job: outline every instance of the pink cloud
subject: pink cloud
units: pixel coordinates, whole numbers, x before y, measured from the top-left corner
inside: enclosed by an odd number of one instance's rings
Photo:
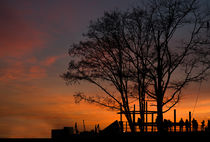
[[[37,60],[32,58],[25,62],[24,62],[21,60],[7,60],[6,63],[8,65],[4,66],[6,67],[0,68],[0,80],[6,82],[11,80],[28,81],[32,79],[39,79],[43,78],[47,76],[46,69],[43,67],[37,64]],[[28,63],[30,64],[27,64]]]
[[[53,56],[47,57],[41,61],[37,59],[37,58],[33,56],[27,59],[23,58],[9,58],[2,60],[3,64],[5,64],[4,66],[0,67],[0,80],[3,81],[15,80],[24,81],[28,81],[32,79],[41,79],[47,77],[47,72],[50,68],[50,66],[56,62],[56,61],[64,56],[61,55],[57,55],[59,56]]]
[[[5,3],[1,3],[0,6],[0,20],[1,18],[0,27],[0,57],[19,57],[25,55],[34,51],[38,49],[43,48],[49,36],[48,34],[43,32],[39,29],[31,22],[27,20],[22,16],[20,11],[11,6],[9,6]]]
[[[53,64],[59,57],[60,56],[53,56],[46,58],[42,63],[43,66],[49,66]]]
[[[27,78],[35,79],[42,78],[46,77],[46,69],[43,68],[39,66],[32,66],[31,68],[30,66],[29,72],[27,76],[29,77]]]

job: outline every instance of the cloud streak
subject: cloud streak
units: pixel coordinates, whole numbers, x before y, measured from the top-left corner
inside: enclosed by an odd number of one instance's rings
[[[5,59],[0,62],[0,81],[4,81],[6,82],[11,80],[24,81],[29,81],[35,79],[42,79],[47,77],[48,75],[48,73],[46,72],[50,71],[51,66],[57,61],[63,57],[64,56],[57,55],[59,56],[49,56],[47,57],[42,60],[38,59],[35,57],[31,57],[27,59],[23,58],[11,58]]]
[[[22,62],[22,60],[8,60],[3,64],[5,64],[4,67],[0,68],[0,81],[4,81],[7,82],[11,80],[24,81],[35,79],[39,79],[43,78],[47,76],[46,71],[47,70],[43,67],[38,65],[29,64]]]
[[[43,32],[39,29],[31,22],[23,17],[18,9],[15,8],[3,1],[0,4],[0,20],[1,18],[0,27],[0,49],[1,47],[0,57],[19,57],[33,52],[41,48],[44,48],[46,41],[49,37],[49,35],[48,34]]]

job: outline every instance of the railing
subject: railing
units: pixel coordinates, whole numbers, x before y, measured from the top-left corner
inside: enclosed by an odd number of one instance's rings
[[[204,126],[203,128],[200,124],[197,129],[194,129],[191,124],[191,126],[189,127],[184,126],[182,127],[179,126],[181,125],[177,124],[175,126],[173,122],[172,125],[168,127],[165,127],[165,130],[169,132],[187,132],[200,131],[204,131]],[[157,129],[157,123],[144,123],[142,127],[143,127],[145,133],[146,132],[155,132],[159,131]],[[131,132],[131,130],[127,121],[122,121],[123,128],[123,132]],[[135,126],[136,132],[141,132],[141,129],[137,123],[136,124]]]

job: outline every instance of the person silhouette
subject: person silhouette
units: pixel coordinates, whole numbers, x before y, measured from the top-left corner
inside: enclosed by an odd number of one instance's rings
[[[192,123],[193,131],[197,131],[198,127],[198,124],[197,119],[196,121],[193,117]]]
[[[182,118],[181,118],[180,122],[179,120],[180,132],[184,132],[183,131],[184,122]]]
[[[168,126],[170,132],[172,129],[173,124],[172,121],[168,120]]]
[[[188,119],[186,119],[185,124],[186,132],[188,132],[190,127],[190,121],[189,123]]]
[[[208,120],[208,122],[207,126],[206,131],[210,132],[210,120]]]
[[[167,133],[168,131],[169,125],[168,124],[168,120],[164,119],[163,123],[164,129]]]
[[[77,122],[75,122],[75,133],[78,134],[79,133],[77,125]]]
[[[205,129],[205,123],[204,119],[201,123],[201,131],[204,131]]]
[[[138,121],[137,121],[140,131],[143,131],[143,123],[141,118],[138,118]]]

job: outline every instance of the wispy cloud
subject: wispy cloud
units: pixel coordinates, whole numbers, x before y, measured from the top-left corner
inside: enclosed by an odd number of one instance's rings
[[[64,56],[59,55],[57,56],[51,56],[47,57],[42,60],[38,59],[35,57],[33,57],[33,56],[27,59],[23,58],[11,58],[5,59],[0,62],[0,81],[7,81],[14,80],[25,81],[29,81],[33,79],[41,79],[47,77],[47,73],[50,69],[51,66],[57,61],[63,57]]]
[[[40,65],[46,66],[50,66],[56,62],[56,60],[57,60],[63,56],[51,56],[49,57],[48,57],[40,63],[42,64]]]
[[[28,62],[24,62],[21,60],[9,60],[3,62],[5,63],[4,67],[0,68],[0,81],[6,81],[6,82],[11,80],[24,81],[28,80],[28,81],[32,79],[39,79],[45,77],[46,77],[46,69],[43,67],[38,65],[30,64],[26,63]],[[35,61],[31,61],[34,62],[35,64]]]
[[[0,57],[19,57],[33,52],[37,50],[37,49],[44,48],[47,40],[50,36],[46,33],[37,28],[32,22],[24,18],[19,10],[7,4],[7,3],[3,1],[1,2],[0,3],[0,20],[1,18],[0,27],[0,32],[1,30],[0,39],[0,47],[1,51],[0,53]]]

